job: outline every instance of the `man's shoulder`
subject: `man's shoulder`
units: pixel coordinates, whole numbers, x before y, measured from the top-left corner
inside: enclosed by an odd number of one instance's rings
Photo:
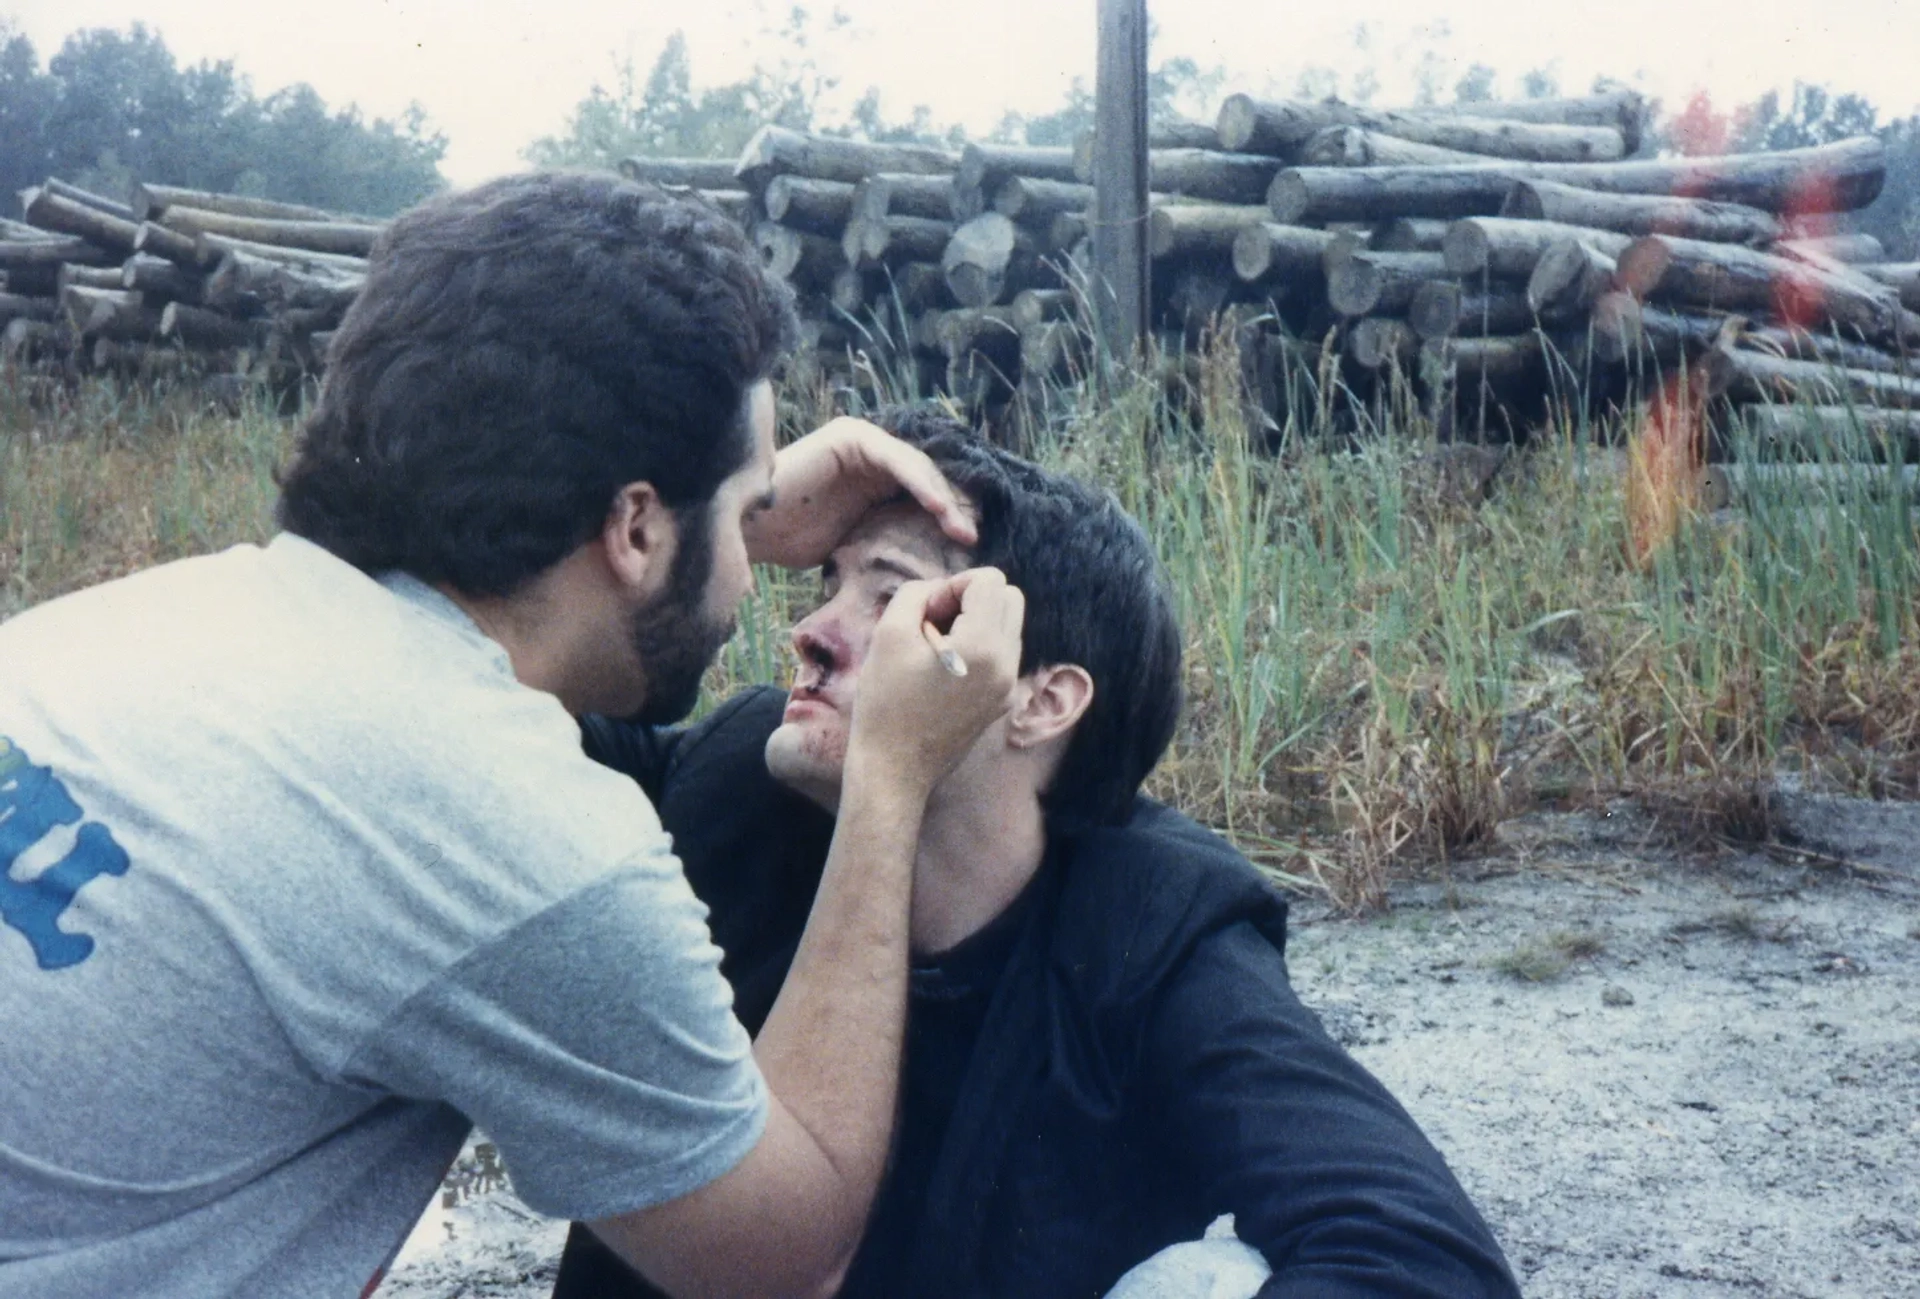
[[[1202,941],[1240,922],[1249,920],[1278,947],[1284,944],[1287,901],[1236,848],[1219,835],[1166,806],[1141,797],[1124,824],[1064,831],[1061,890],[1054,945],[1056,954],[1106,984],[1103,994],[1126,998],[1152,990]]]
[[[1066,829],[1062,833],[1068,853],[1084,866],[1073,874],[1076,885],[1104,896],[1116,893],[1142,896],[1151,908],[1163,908],[1175,899],[1203,895],[1228,900],[1256,896],[1281,900],[1257,869],[1223,836],[1164,804],[1143,797],[1136,799],[1127,819],[1119,824]]]

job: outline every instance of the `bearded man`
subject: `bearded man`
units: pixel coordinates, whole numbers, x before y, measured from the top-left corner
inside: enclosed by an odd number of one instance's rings
[[[497,1142],[521,1198],[553,1216],[589,1219],[620,1257],[676,1296],[816,1294],[846,1268],[889,1146],[906,994],[910,875],[929,791],[1009,697],[1022,601],[997,572],[972,570],[905,585],[874,632],[860,699],[870,719],[847,734],[840,818],[782,989],[748,1042],[697,901],[641,789],[581,754],[577,716],[594,713],[670,722],[684,713],[750,582],[749,560],[811,566],[874,503],[906,488],[969,541],[973,528],[926,457],[861,424],[838,424],[775,454],[772,372],[795,332],[790,302],[736,225],[706,206],[606,177],[535,173],[441,198],[397,219],[377,242],[365,287],[336,334],[325,385],[285,478],[273,540],[167,565],[39,606],[0,628],[0,1295],[48,1299],[369,1294],[475,1123]],[[943,628],[969,675],[943,671],[923,634]]]

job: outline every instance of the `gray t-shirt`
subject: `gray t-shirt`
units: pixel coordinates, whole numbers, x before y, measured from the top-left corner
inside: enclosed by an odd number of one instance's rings
[[[405,576],[376,583],[308,542],[288,537],[180,562],[46,604],[0,627],[0,1297],[356,1295],[378,1277],[476,1122],[497,1142],[524,1201],[556,1217],[595,1219],[675,1198],[732,1168],[760,1137],[768,1103],[705,922],[652,808],[633,782],[584,758],[576,724],[552,697],[519,684],[504,652],[444,596]]]

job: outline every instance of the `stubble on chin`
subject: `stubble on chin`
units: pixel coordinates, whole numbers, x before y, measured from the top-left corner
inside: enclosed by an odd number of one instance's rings
[[[823,732],[792,723],[783,723],[768,739],[764,757],[769,770],[777,781],[830,811],[837,809],[845,762],[847,738],[844,731]]]

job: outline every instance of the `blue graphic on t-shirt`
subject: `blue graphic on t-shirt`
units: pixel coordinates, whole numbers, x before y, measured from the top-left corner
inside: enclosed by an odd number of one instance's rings
[[[91,936],[61,930],[57,923],[79,889],[100,875],[123,875],[130,860],[106,826],[94,821],[80,826],[74,844],[65,857],[28,882],[14,880],[8,872],[18,858],[55,828],[80,822],[83,811],[48,767],[34,766],[25,753],[4,737],[0,737],[0,919],[26,937],[42,970],[63,969],[85,960],[96,946]]]

